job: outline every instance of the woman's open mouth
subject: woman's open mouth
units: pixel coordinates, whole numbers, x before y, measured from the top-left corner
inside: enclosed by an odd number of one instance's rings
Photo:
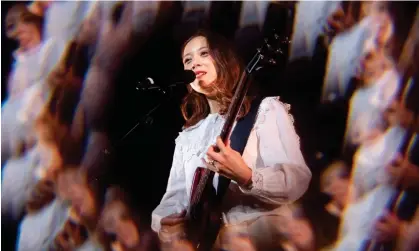
[[[207,73],[203,71],[198,71],[196,72],[195,73],[197,78],[199,78],[205,75]]]

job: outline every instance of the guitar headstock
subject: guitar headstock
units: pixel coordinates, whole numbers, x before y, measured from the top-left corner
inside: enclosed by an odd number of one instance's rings
[[[269,36],[265,37],[262,46],[258,48],[256,54],[253,58],[249,63],[247,68],[250,73],[253,69],[257,70],[265,65],[274,66],[278,64],[278,60],[286,56],[286,52],[291,42],[290,38],[286,36],[280,36],[275,31]]]

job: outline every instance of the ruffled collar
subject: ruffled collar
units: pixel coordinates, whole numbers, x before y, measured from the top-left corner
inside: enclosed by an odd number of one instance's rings
[[[203,122],[208,120],[209,121],[223,116],[218,113],[211,113],[207,115],[207,117],[201,120],[194,125],[193,125],[189,127],[185,128],[185,126],[182,127],[182,131],[184,132],[188,132],[193,130],[199,127]]]

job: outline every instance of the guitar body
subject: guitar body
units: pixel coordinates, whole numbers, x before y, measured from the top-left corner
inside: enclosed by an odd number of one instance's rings
[[[209,170],[199,166],[195,172],[193,182],[191,194],[191,198],[197,198],[199,191],[195,188],[199,187],[196,185],[205,181],[205,187],[200,194],[201,200],[190,204],[189,220],[186,226],[188,238],[197,251],[208,251],[212,249],[213,244],[216,240],[220,228],[222,223],[222,217],[221,210],[217,210],[217,197],[215,189],[213,186],[213,181],[214,173],[208,175],[211,177],[207,177]],[[202,238],[204,236],[207,238]]]

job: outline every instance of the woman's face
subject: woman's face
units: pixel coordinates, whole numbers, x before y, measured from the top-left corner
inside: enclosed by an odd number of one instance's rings
[[[302,250],[312,250],[312,247],[314,247],[314,234],[310,224],[305,218],[299,215],[299,209],[294,207],[293,211],[294,211],[292,216],[288,218],[286,226],[287,226],[284,234],[287,238],[297,249]]]
[[[34,48],[40,44],[41,40],[40,33],[36,25],[30,23],[20,22],[19,23],[17,27],[17,39],[19,43],[19,47],[23,50],[28,50]]]
[[[384,53],[384,51],[377,48],[372,49],[372,50],[365,54],[361,61],[362,80],[363,80],[364,85],[368,86],[369,85],[375,83],[376,80],[385,72],[386,68],[386,61],[387,59]]]
[[[379,14],[377,18],[377,22],[379,22],[379,27],[377,36],[376,41],[377,45],[383,47],[391,38],[393,34],[393,24],[387,12],[383,12]]]
[[[82,218],[89,219],[94,217],[96,212],[95,208],[95,200],[93,195],[87,186],[77,185],[73,185],[73,190],[72,188],[73,193],[71,195],[71,201],[72,205],[76,211]]]
[[[390,104],[386,109],[384,112],[384,118],[390,127],[391,126],[395,126],[399,124],[399,117],[397,113],[399,109],[399,103],[396,101],[394,101],[390,103]]]
[[[104,223],[104,230],[109,234],[116,234],[117,239],[122,245],[126,247],[131,248],[135,247],[138,243],[139,239],[139,235],[137,227],[134,222],[130,219],[126,219],[122,217],[122,213],[124,206],[121,202],[114,202],[109,205],[107,205],[104,211],[103,219]]]
[[[182,58],[185,71],[186,70],[192,70],[196,75],[196,79],[191,83],[191,87],[197,92],[206,95],[210,94],[204,89],[215,83],[217,76],[217,72],[215,66],[215,62],[210,53],[208,43],[206,38],[202,36],[198,36],[189,41],[186,45],[183,51]]]
[[[64,200],[70,201],[72,206],[77,214],[84,219],[88,219],[94,217],[96,212],[96,208],[94,195],[86,185],[83,185],[78,182],[74,182],[70,179],[65,179],[61,174],[58,179],[58,188],[59,196]]]
[[[346,203],[348,192],[349,184],[349,180],[344,178],[340,177],[339,170],[335,170],[329,174],[325,181],[325,184],[323,184],[323,192],[328,195],[341,206],[343,207]]]

